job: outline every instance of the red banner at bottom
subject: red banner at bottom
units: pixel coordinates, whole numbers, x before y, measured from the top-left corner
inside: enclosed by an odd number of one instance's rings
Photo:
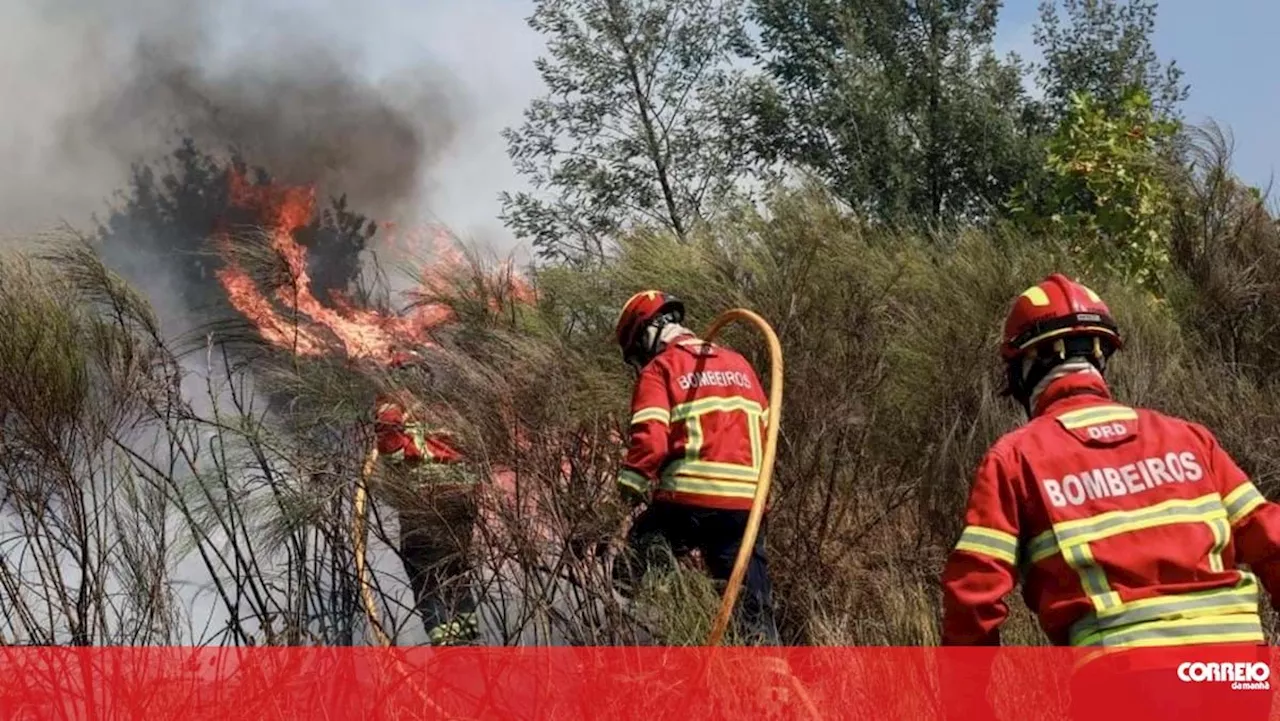
[[[1270,647],[1220,647],[1200,646],[1093,655],[1072,649],[1016,648],[990,649],[926,648],[515,648],[0,648],[0,717],[54,719],[361,719],[606,719],[610,721],[677,719],[808,719],[1013,720],[1270,719],[1278,657]]]

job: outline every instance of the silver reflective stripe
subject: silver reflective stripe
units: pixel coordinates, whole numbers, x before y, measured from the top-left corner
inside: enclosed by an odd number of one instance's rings
[[[1114,629],[1154,621],[1188,619],[1206,616],[1228,616],[1240,614],[1256,614],[1258,605],[1257,582],[1251,573],[1243,572],[1241,582],[1232,588],[1138,600],[1126,603],[1112,610],[1100,613],[1090,613],[1071,626],[1070,635],[1071,645],[1093,645],[1090,636]]]
[[[1036,563],[1058,553],[1058,547],[1052,529],[1032,539],[1028,546],[1028,556],[1031,563]]]
[[[1211,523],[1216,519],[1225,518],[1227,513],[1220,496],[1215,493],[1195,499],[1175,499],[1132,511],[1113,511],[1081,520],[1062,522],[1032,539],[1028,546],[1029,561],[1036,563],[1059,552],[1060,545],[1103,540],[1123,533],[1176,523]]]
[[[1223,572],[1225,567],[1223,562],[1222,553],[1231,538],[1231,532],[1227,518],[1217,518],[1209,523],[1213,533],[1214,543],[1209,555],[1209,561],[1210,569],[1215,572]]]
[[[1120,607],[1122,603],[1118,594],[1111,589],[1104,571],[1099,566],[1088,543],[1079,543],[1068,547],[1064,555],[1068,565],[1078,572],[1084,590],[1098,612],[1109,612]]]
[[[1015,565],[1017,557],[1017,540],[1015,536],[998,530],[976,526],[967,526],[963,531],[954,549],[975,553],[1004,561],[1011,565]]]
[[[657,421],[665,425],[670,425],[670,413],[667,409],[659,407],[649,407],[637,411],[632,417],[630,421],[631,426],[651,421]]]
[[[675,405],[670,410],[669,417],[672,422],[685,420],[712,412],[744,412],[753,417],[762,417],[765,411],[764,407],[758,402],[737,396],[723,397],[715,396]]]
[[[735,481],[705,479],[701,478],[664,476],[661,480],[660,489],[664,491],[742,498],[754,498],[758,484]]]
[[[677,459],[667,464],[663,470],[664,477],[691,476],[722,480],[730,480],[751,483],[759,481],[760,469],[741,465],[717,462],[712,462],[682,459]]]
[[[622,469],[619,473],[617,480],[619,485],[626,486],[638,492],[643,494],[648,491],[649,483],[645,477],[635,471],[628,469]]]
[[[1263,642],[1263,636],[1260,618],[1255,613],[1230,616],[1212,616],[1164,621],[1155,621],[1099,634],[1087,639],[1088,643],[1080,645],[1111,647],[1122,646],[1186,645],[1246,642]]]
[[[1228,514],[1230,523],[1234,524],[1253,510],[1257,506],[1265,502],[1265,499],[1251,482],[1246,481],[1225,497],[1224,501]]]
[[[1207,522],[1208,516],[1221,509],[1225,513],[1220,497],[1216,493],[1196,499],[1168,501],[1138,510],[1106,513],[1078,524],[1071,522],[1055,524],[1055,535],[1059,546],[1077,539],[1100,540],[1128,530],[1137,530],[1167,523],[1186,522]]]

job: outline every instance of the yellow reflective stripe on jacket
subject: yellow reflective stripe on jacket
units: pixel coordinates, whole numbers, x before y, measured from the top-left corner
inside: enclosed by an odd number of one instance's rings
[[[1227,517],[1213,519],[1209,523],[1214,539],[1214,544],[1209,554],[1209,564],[1212,571],[1221,573],[1224,569],[1222,554],[1231,537],[1231,532]]]
[[[641,474],[633,470],[624,468],[619,473],[617,479],[618,485],[627,487],[642,495],[648,493],[650,484],[646,478]]]
[[[764,415],[766,409],[759,403],[742,397],[710,397],[676,405],[670,410],[670,418],[672,422],[685,420],[713,412],[732,412],[736,411],[745,412],[757,418]]]
[[[426,442],[426,428],[425,424],[415,421],[411,421],[404,424],[404,428],[405,434],[409,436],[420,453],[428,459],[433,458]]]
[[[1059,545],[1095,542],[1123,533],[1172,524],[1196,522],[1210,524],[1215,520],[1226,519],[1227,513],[1218,494],[1214,493],[1194,499],[1174,499],[1140,509],[1108,512],[1092,517],[1055,524],[1052,529],[1038,535],[1029,543],[1029,554],[1031,561],[1035,563],[1059,552]]]
[[[1258,612],[1258,587],[1256,579],[1251,573],[1241,572],[1241,581],[1235,587],[1149,598],[1127,602],[1110,609],[1089,614],[1073,624],[1069,632],[1071,646],[1099,645],[1098,641],[1112,631],[1132,631],[1142,624],[1164,620],[1192,619],[1210,616],[1224,616],[1239,617]]]
[[[661,470],[660,489],[666,491],[739,498],[753,498],[763,462],[763,444],[761,422],[767,411],[759,402],[739,397],[711,397],[677,405],[671,408],[669,418],[670,423],[684,422],[686,436],[684,457],[672,460]],[[748,432],[751,454],[751,465],[701,460],[704,437],[701,417],[716,412],[743,412],[749,417]]]
[[[633,425],[651,421],[657,421],[669,426],[671,420],[670,413],[667,409],[658,407],[652,407],[639,410],[631,417],[630,424]]]
[[[1260,505],[1265,502],[1265,498],[1251,482],[1245,481],[1222,500],[1228,512],[1229,522],[1233,525],[1250,513]]]
[[[1092,637],[1087,645],[1107,647],[1139,647],[1206,644],[1259,643],[1264,641],[1260,618],[1256,613],[1242,613],[1153,621],[1119,629]]]
[[[758,480],[761,469],[734,464],[703,461],[692,461],[685,459],[678,459],[668,464],[663,470],[663,476],[694,476],[754,483]]]
[[[672,462],[665,467],[660,482],[660,489],[666,491],[741,498],[753,498],[760,470],[739,465],[680,459]]]
[[[755,472],[757,479],[763,463],[763,444],[761,436],[761,424],[755,421],[754,415],[749,424],[749,435],[752,461],[751,470]]]
[[[1057,420],[1065,428],[1073,430],[1090,426],[1124,420],[1135,420],[1139,417],[1133,409],[1118,405],[1104,405],[1091,407],[1069,412],[1057,416]]]
[[[1065,549],[1064,557],[1067,563],[1080,577],[1082,586],[1097,612],[1103,612],[1120,607],[1122,602],[1118,594],[1110,588],[1105,572],[1098,566],[1089,543],[1083,542],[1073,544]]]
[[[1017,557],[1017,538],[1010,534],[994,529],[971,525],[964,529],[959,540],[955,546],[955,550],[966,551],[1003,561],[1011,565],[1016,565]]]
[[[753,499],[758,485],[753,481],[748,482],[723,479],[714,479],[695,476],[670,476],[664,475],[661,482],[660,489],[665,491],[737,498]]]
[[[693,416],[685,419],[686,440],[685,447],[685,459],[688,461],[696,461],[700,454],[703,441],[703,434],[699,416]]]
[[[1058,554],[1059,550],[1054,536],[1052,530],[1040,534],[1031,540],[1027,548],[1027,556],[1030,563],[1034,564]]]
[[[1084,590],[1098,614],[1113,611],[1123,605],[1118,594],[1111,589],[1104,571],[1097,565],[1090,544],[1125,533],[1179,523],[1204,523],[1209,526],[1215,540],[1208,559],[1209,565],[1217,571],[1222,567],[1221,553],[1229,540],[1229,530],[1226,526],[1227,512],[1219,495],[1214,493],[1194,499],[1174,499],[1140,509],[1107,512],[1087,518],[1057,523],[1050,530],[1036,536],[1027,547],[1031,564],[1061,552],[1065,561],[1079,576]]]

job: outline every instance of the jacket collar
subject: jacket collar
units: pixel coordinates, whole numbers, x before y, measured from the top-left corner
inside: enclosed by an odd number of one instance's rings
[[[686,347],[703,345],[706,343],[691,332],[684,332],[670,338],[664,343],[660,352],[662,352],[679,347]]]
[[[1037,398],[1032,418],[1044,415],[1055,415],[1073,408],[1095,404],[1099,402],[1112,400],[1112,396],[1106,381],[1099,373],[1082,371],[1063,376],[1050,382]]]
[[[689,349],[700,346],[709,345],[704,341],[691,332],[687,331],[670,338],[661,344],[657,351],[643,366],[646,367],[660,357],[673,352],[678,348],[683,348],[687,352],[693,352]]]

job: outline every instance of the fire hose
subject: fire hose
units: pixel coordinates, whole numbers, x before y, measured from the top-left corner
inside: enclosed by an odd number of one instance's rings
[[[382,628],[370,579],[366,548],[367,529],[366,528],[368,493],[367,486],[378,457],[378,451],[375,443],[366,456],[355,491],[353,521],[353,536],[356,570],[364,610],[372,628],[382,646],[391,646],[391,640]]]
[[[707,640],[707,646],[717,646],[721,641],[732,614],[758,534],[769,494],[780,423],[783,388],[783,360],[780,342],[771,326],[757,313],[738,307],[725,312],[715,318],[703,337],[710,342],[727,324],[735,320],[745,320],[754,325],[764,336],[769,348],[770,366],[769,399],[767,432],[760,473],[746,527],[731,574],[723,594],[719,610]]]
[[[764,337],[768,346],[770,370],[767,434],[759,476],[747,524],[731,574],[723,594],[720,607],[706,645],[714,647],[719,645],[730,620],[758,534],[769,495],[780,425],[783,394],[783,358],[780,341],[770,324],[757,314],[744,308],[736,308],[725,312],[715,318],[703,337],[710,342],[726,325],[735,320],[744,320],[755,326]],[[821,719],[822,715],[803,684],[794,674],[784,658],[769,659],[766,655],[756,659],[772,669],[775,674],[788,682],[810,719]]]

